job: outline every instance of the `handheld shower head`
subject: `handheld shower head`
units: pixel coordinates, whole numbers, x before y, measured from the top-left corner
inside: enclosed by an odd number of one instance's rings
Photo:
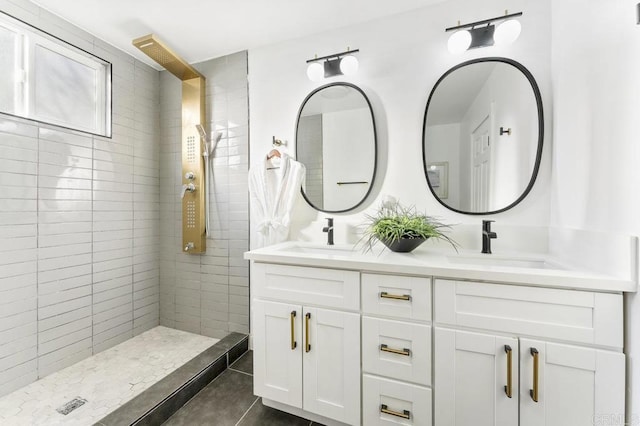
[[[207,134],[204,128],[201,124],[196,124],[195,126],[203,142],[207,142],[208,140]]]
[[[222,132],[215,132],[213,138],[209,138],[205,129],[201,124],[196,124],[195,126],[200,136],[203,148],[202,150],[202,154],[205,165],[206,189],[205,216],[205,228],[207,236],[211,236],[210,219],[210,203],[208,202],[214,184],[212,171],[213,165],[212,163],[213,155],[215,149],[222,136]]]
[[[212,155],[215,148],[220,140],[222,136],[222,132],[214,132],[213,138],[209,138],[208,134],[202,125],[196,123],[196,128],[201,138],[201,140],[205,148],[203,151],[203,155],[208,156]]]

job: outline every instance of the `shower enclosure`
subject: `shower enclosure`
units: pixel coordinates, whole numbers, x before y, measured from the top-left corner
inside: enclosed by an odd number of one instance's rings
[[[211,344],[249,331],[248,264],[241,257],[248,248],[248,199],[246,181],[248,166],[248,111],[246,51],[194,65],[209,86],[198,95],[198,122],[218,146],[208,151],[213,173],[193,185],[202,189],[211,181],[209,238],[204,235],[205,202],[196,207],[194,216],[183,221],[182,185],[189,183],[182,169],[183,158],[182,81],[129,56],[77,28],[73,33],[55,34],[112,64],[112,136],[106,137],[4,115],[0,117],[0,222],[2,259],[0,265],[0,405],[3,424],[37,423],[46,419],[49,424],[90,424],[84,414],[89,412],[95,420],[165,377],[199,354],[210,352]],[[42,23],[49,29],[66,28],[71,25],[33,4],[30,8],[10,10],[22,21]],[[183,242],[183,224],[190,221],[198,226],[198,235]],[[193,123],[187,136],[194,147],[201,149],[202,139]],[[186,152],[202,166],[202,152],[190,152]],[[125,367],[125,358],[137,360],[139,367]],[[184,252],[189,242],[194,242],[194,251]],[[117,391],[115,383],[125,384],[126,389]]]

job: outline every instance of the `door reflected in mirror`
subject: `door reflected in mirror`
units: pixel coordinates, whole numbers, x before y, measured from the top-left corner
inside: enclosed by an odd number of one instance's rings
[[[362,90],[355,86],[347,83],[335,83],[318,88],[305,99],[299,112],[296,133],[296,159],[306,166],[306,174],[302,190],[304,197],[312,207],[325,212],[344,212],[354,209],[362,203],[371,190],[375,173],[376,155],[376,135],[373,114],[370,104]]]
[[[533,76],[520,63],[504,58],[483,58],[458,65],[444,74],[436,84],[428,101],[423,130],[423,156],[425,172],[431,191],[442,204],[454,211],[471,214],[486,214],[504,211],[519,203],[530,192],[537,175],[542,151],[543,135],[543,114],[540,93]],[[447,173],[443,180],[445,169]]]

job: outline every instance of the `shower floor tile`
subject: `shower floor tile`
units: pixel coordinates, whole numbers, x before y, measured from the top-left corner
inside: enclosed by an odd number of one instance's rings
[[[218,339],[211,338],[160,326],[143,333],[116,346],[43,378],[12,393],[0,398],[0,425],[20,426],[25,425],[92,425],[108,414],[216,343]],[[60,414],[56,410],[75,398],[82,398],[87,402],[66,415]]]

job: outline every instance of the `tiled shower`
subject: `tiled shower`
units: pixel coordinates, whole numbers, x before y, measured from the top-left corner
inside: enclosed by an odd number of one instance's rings
[[[113,96],[113,139],[90,136],[6,117],[0,120],[0,152],[2,247],[5,251],[0,272],[3,305],[0,338],[0,388],[3,394],[123,341],[158,324],[159,318],[159,270],[157,229],[159,224],[158,152],[155,147],[158,134],[158,116],[152,112],[159,99],[158,73],[137,61],[121,55],[112,55],[114,87]],[[96,48],[103,56],[108,51]]]
[[[230,332],[249,333],[249,267],[242,254],[249,249],[249,223],[247,178],[248,164],[248,120],[247,51],[193,65],[207,78],[206,101],[210,133],[220,132],[222,136],[214,152],[213,165],[214,189],[210,192],[212,237],[207,241],[207,252],[202,255],[188,255],[181,251],[181,211],[180,194],[182,182],[180,129],[181,131],[181,82],[168,72],[162,72],[160,78],[160,160],[160,234],[161,240],[160,321],[162,325],[217,338],[223,337]]]
[[[241,256],[248,248],[248,198],[246,181],[248,166],[248,108],[246,51],[194,65],[207,77],[207,112],[211,131],[223,133],[213,158],[215,187],[212,192],[213,232],[206,255],[182,254],[180,240],[180,83],[171,74],[154,69],[25,0],[0,0],[0,9],[112,63],[113,137],[106,138],[8,116],[0,115],[0,353],[0,397],[159,325],[219,338],[233,331],[249,333],[249,283],[247,262]]]

